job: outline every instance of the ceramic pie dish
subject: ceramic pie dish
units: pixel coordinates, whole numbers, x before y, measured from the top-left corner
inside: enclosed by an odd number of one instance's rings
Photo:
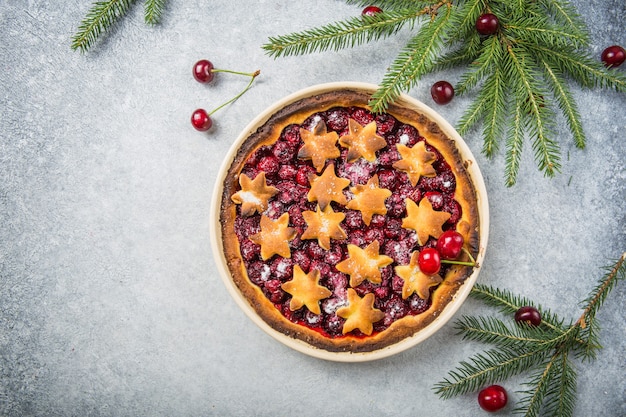
[[[487,197],[484,182],[472,153],[457,132],[436,111],[404,94],[385,113],[373,114],[368,103],[377,86],[363,83],[333,83],[314,86],[285,97],[261,113],[243,130],[230,149],[219,172],[213,196],[211,238],[213,254],[226,287],[243,311],[259,326],[277,340],[298,351],[322,359],[353,362],[380,359],[417,345],[443,326],[458,310],[476,281],[487,244],[489,221]]]

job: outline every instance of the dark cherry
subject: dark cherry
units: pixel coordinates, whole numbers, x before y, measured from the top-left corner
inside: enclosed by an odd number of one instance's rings
[[[541,315],[539,311],[535,308],[531,306],[524,306],[517,310],[514,316],[516,322],[520,323],[524,322],[531,326],[535,327],[540,325],[541,321]]]
[[[478,397],[478,402],[481,408],[486,411],[490,412],[494,412],[499,410],[506,406],[508,399],[506,391],[502,386],[498,385],[492,385],[485,388],[479,392]]]
[[[619,66],[626,61],[626,50],[622,47],[618,45],[615,45],[605,48],[601,55],[601,59],[607,67],[615,67]]]
[[[434,248],[425,248],[419,253],[418,260],[418,265],[420,269],[424,274],[431,275],[437,274],[439,272],[441,265],[441,260],[439,252]]]
[[[212,120],[206,110],[202,109],[198,109],[193,112],[191,118],[191,122],[194,128],[199,131],[208,131],[212,126]]]
[[[436,247],[440,254],[442,258],[448,260],[452,260],[457,259],[460,255],[462,251],[464,240],[463,236],[455,230],[448,230],[443,232],[438,239]]]
[[[475,25],[478,32],[482,35],[492,35],[496,33],[498,29],[499,25],[499,21],[496,15],[490,13],[486,13],[479,16],[477,20]]]
[[[449,82],[441,80],[433,84],[431,88],[431,95],[436,104],[443,105],[448,104],[452,100],[454,96],[454,88]]]
[[[383,10],[380,8],[376,6],[366,6],[362,11],[362,16],[374,16],[377,14],[381,13]]]
[[[212,71],[214,68],[213,64],[209,61],[204,59],[195,63],[193,67],[193,75],[196,80],[201,83],[210,83],[214,79],[215,73]]]

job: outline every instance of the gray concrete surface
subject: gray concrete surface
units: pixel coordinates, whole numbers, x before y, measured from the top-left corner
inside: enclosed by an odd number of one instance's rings
[[[140,1],[116,29],[87,54],[70,51],[70,39],[91,1],[0,1],[0,415],[11,416],[384,416],[483,416],[473,393],[443,402],[431,389],[454,365],[485,346],[460,340],[451,324],[420,345],[386,360],[350,365],[320,361],[290,350],[260,331],[235,305],[217,274],[209,243],[209,201],[220,162],[240,130],[260,111],[283,96],[313,84],[343,80],[377,83],[409,34],[348,50],[275,60],[265,56],[260,46],[270,36],[316,26],[360,13],[360,9],[338,0],[298,1],[170,0],[161,26],[144,26]],[[548,180],[536,169],[528,143],[516,187],[504,187],[502,151],[491,161],[480,155],[481,139],[476,131],[465,138],[479,160],[490,196],[491,216],[490,244],[479,281],[523,294],[566,318],[578,318],[580,304],[602,274],[601,268],[626,250],[626,95],[604,90],[585,90],[573,86],[589,142],[585,150],[576,150],[562,119],[557,119],[557,134],[562,144],[563,166],[561,175]],[[625,328],[626,283],[619,284],[600,313],[603,348],[594,362],[576,363],[579,378],[576,416],[626,416]],[[224,75],[212,86],[199,85],[191,76],[191,65],[200,58],[209,58],[218,67],[263,72],[254,87],[237,102],[215,115],[215,129],[208,135],[194,131],[188,120],[197,107],[213,108],[244,86],[245,79]],[[611,44],[626,44],[624,0],[574,1],[591,30],[594,57]],[[458,80],[461,71],[455,70],[428,76],[409,94],[433,106],[428,89],[436,79]],[[454,125],[472,97],[464,97],[436,109]],[[457,315],[489,314],[491,310],[470,299]],[[512,401],[519,400],[522,377],[505,382]]]

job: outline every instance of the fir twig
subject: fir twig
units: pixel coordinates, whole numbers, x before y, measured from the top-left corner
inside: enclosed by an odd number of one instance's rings
[[[107,31],[122,17],[127,13],[131,6],[136,0],[108,0],[106,1],[99,1],[94,3],[81,23],[77,31],[72,40],[72,49],[84,52],[88,50],[103,33]]]
[[[626,74],[608,69],[598,60],[590,57],[587,51],[590,37],[584,22],[574,7],[566,0],[440,0],[422,1],[400,0],[379,0],[374,3],[385,11],[372,17],[361,16],[299,32],[270,38],[263,47],[269,55],[276,57],[352,47],[393,35],[401,29],[407,28],[416,32],[386,70],[370,104],[374,112],[384,111],[403,92],[408,92],[428,73],[461,65],[468,68],[455,87],[457,95],[474,94],[474,99],[456,126],[462,135],[468,134],[471,128],[482,124],[483,153],[490,158],[497,154],[501,138],[506,135],[505,158],[505,184],[510,187],[516,183],[524,141],[529,138],[538,169],[550,178],[561,171],[560,148],[555,130],[557,110],[564,115],[576,146],[584,149],[586,140],[579,112],[568,87],[569,79],[586,88],[608,88],[626,92]],[[476,18],[488,11],[499,17],[499,29],[495,35],[481,37],[475,29]],[[348,4],[369,5],[369,0],[346,0]]]
[[[626,252],[620,259],[607,269],[605,274],[583,303],[583,312],[577,321],[567,325],[550,311],[534,305],[530,299],[515,295],[508,291],[478,284],[471,291],[472,296],[510,316],[522,306],[536,307],[542,315],[542,323],[537,327],[514,324],[513,327],[495,317],[464,317],[457,322],[456,327],[465,340],[476,341],[491,344],[496,347],[462,362],[433,388],[443,399],[478,390],[486,385],[502,381],[514,375],[530,371],[530,378],[525,384],[525,389],[515,411],[528,417],[538,416],[540,412],[550,416],[571,416],[575,405],[576,373],[569,355],[593,358],[600,346],[598,342],[596,314],[613,288],[626,277]]]
[[[144,19],[147,24],[154,25],[160,23],[164,9],[165,9],[166,0],[146,0],[145,3]]]

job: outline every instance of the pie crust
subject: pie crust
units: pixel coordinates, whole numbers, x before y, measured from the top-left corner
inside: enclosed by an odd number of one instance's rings
[[[458,141],[428,115],[413,106],[391,104],[384,115],[397,120],[394,126],[407,126],[417,129],[420,138],[417,143],[391,143],[385,131],[378,135],[376,121],[362,124],[351,117],[342,131],[334,131],[320,116],[337,109],[371,115],[369,104],[372,91],[349,87],[328,90],[292,101],[256,123],[255,130],[248,132],[224,166],[223,180],[216,193],[219,215],[219,242],[220,254],[234,288],[252,311],[273,331],[324,352],[362,353],[379,351],[414,337],[439,318],[449,304],[461,302],[470,290],[463,284],[474,279],[479,266],[445,265],[438,275],[429,276],[420,272],[416,264],[417,254],[421,248],[435,245],[438,234],[452,227],[464,236],[464,248],[479,262],[484,254],[487,222],[480,224],[487,198],[477,192],[474,161],[459,151]],[[258,168],[258,155],[274,146],[285,129],[300,133],[296,156],[299,165],[310,165],[306,194],[299,193],[310,209],[302,213],[305,225],[296,225],[289,214],[289,208],[297,203],[271,203],[281,198],[280,179]],[[353,217],[360,212],[364,230],[395,215],[402,222],[404,254],[394,257],[384,251],[377,239],[359,243],[352,240],[352,228],[345,226],[347,212]],[[317,270],[312,265],[300,265],[293,254],[316,242],[320,251],[330,251],[342,246],[342,256],[334,262],[326,262],[334,276],[344,274],[345,287],[334,287],[324,275],[329,269]],[[438,177],[444,169],[449,183],[443,186],[447,198],[456,202],[458,210],[451,214],[426,195],[428,187],[420,189],[421,184],[442,184]],[[421,304],[417,312],[409,309],[402,318],[394,318],[384,304],[390,297],[377,297],[387,292],[409,304],[409,297],[420,297]],[[394,147],[398,150],[391,168],[399,179],[390,190],[380,185],[381,153]],[[419,201],[392,197],[405,207],[402,215],[387,213],[391,197],[403,186],[405,191],[410,186],[418,190]],[[270,272],[272,263],[282,262],[294,271],[271,288],[272,294],[283,294],[274,298],[263,282],[276,281]],[[371,168],[365,178],[346,178],[345,172],[336,172],[339,165],[362,162]],[[329,317],[343,324],[341,331],[328,332],[322,321]],[[250,256],[254,259],[254,268],[265,262],[261,279],[250,263]],[[247,256],[251,245],[258,245],[260,254]],[[323,304],[326,299],[339,300],[334,307]],[[310,325],[306,320],[316,316],[321,320]],[[386,242],[395,242],[394,238],[380,239]],[[261,227],[266,231],[273,236],[264,236]]]

